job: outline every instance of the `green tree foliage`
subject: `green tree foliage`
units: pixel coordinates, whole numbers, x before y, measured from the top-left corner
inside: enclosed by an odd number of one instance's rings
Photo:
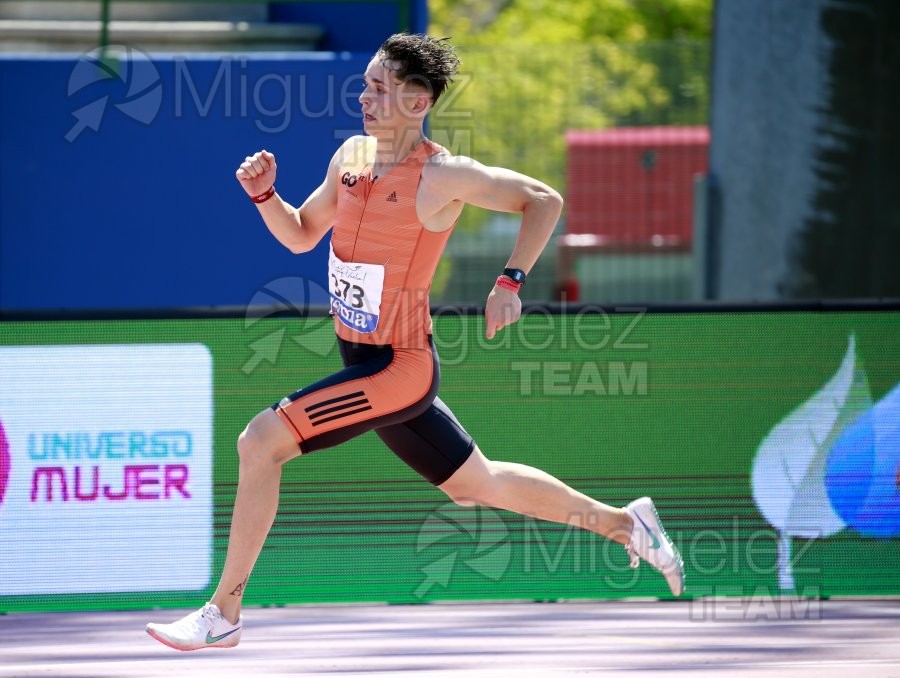
[[[617,125],[676,124],[705,124],[708,98],[708,40],[710,32],[712,0],[431,0],[431,34],[451,36],[463,61],[461,77],[432,114],[431,136],[457,153],[471,155],[488,164],[501,164],[535,176],[564,189],[565,130],[602,128]],[[479,218],[469,214],[463,222],[474,226]]]
[[[629,42],[680,39],[705,39],[710,36],[713,0],[430,0],[432,31],[455,36],[460,44],[477,45],[510,44],[522,42],[538,45],[600,39]]]

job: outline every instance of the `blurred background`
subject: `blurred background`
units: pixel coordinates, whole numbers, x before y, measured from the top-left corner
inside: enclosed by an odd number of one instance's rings
[[[430,135],[453,151],[533,175],[560,189],[567,203],[556,234],[522,294],[529,300],[633,303],[897,298],[900,294],[900,192],[900,132],[893,122],[900,104],[900,6],[890,0],[571,0],[426,0],[253,2],[55,1],[0,2],[0,146],[4,151],[0,182],[0,309],[113,309],[245,305],[268,281],[291,274],[324,279],[324,249],[294,258],[268,237],[231,175],[243,156],[265,147],[278,155],[280,194],[298,205],[319,182],[334,147],[361,128],[357,103],[360,71],[384,37],[402,29],[452,36],[463,60],[462,75],[431,116]],[[516,218],[467,208],[434,283],[434,303],[481,303],[509,253],[518,227]]]

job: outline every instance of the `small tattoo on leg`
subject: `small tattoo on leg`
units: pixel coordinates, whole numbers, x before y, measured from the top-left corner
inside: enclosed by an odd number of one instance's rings
[[[232,592],[231,590],[231,595],[236,596],[242,596],[248,582],[249,578],[249,573],[245,578],[243,582],[241,582]]]

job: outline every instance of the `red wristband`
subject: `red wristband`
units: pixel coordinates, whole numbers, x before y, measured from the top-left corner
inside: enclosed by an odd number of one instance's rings
[[[250,198],[254,203],[259,204],[264,202],[270,199],[275,193],[275,188],[273,184],[266,192],[261,194]]]
[[[496,280],[495,284],[501,288],[517,293],[521,287],[523,285],[514,281],[510,278],[504,275],[500,275]]]

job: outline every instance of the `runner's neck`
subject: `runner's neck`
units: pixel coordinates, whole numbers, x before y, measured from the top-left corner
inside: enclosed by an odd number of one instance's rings
[[[427,139],[421,130],[416,130],[414,134],[405,134],[400,143],[393,141],[377,141],[374,159],[370,165],[371,175],[373,181],[386,174],[400,164]],[[406,139],[412,140],[406,143]]]

